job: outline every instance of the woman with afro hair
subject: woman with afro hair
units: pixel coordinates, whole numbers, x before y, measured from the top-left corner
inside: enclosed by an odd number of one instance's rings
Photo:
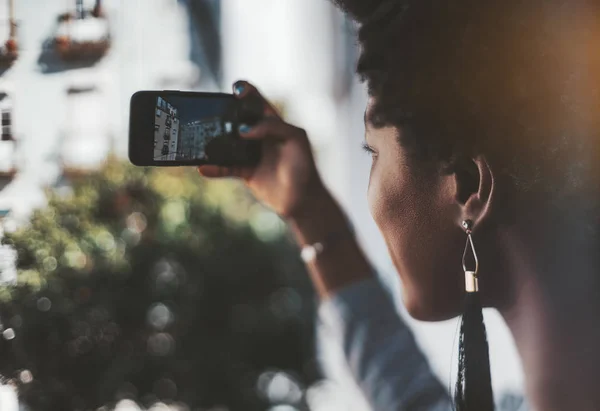
[[[351,370],[374,410],[435,410],[486,411],[494,409],[487,341],[480,308],[493,307],[503,316],[514,338],[523,364],[529,406],[537,411],[600,411],[600,1],[514,0],[501,1],[463,0],[339,0],[335,2],[357,23],[361,54],[356,71],[367,86],[370,98],[365,113],[365,148],[372,157],[368,195],[371,214],[381,231],[403,285],[403,301],[410,315],[419,320],[438,321],[462,315],[457,383],[451,395],[436,378],[406,325],[399,316],[354,238],[343,213],[319,177],[305,131],[284,122],[265,100],[265,118],[256,125],[239,127],[242,138],[263,140],[263,156],[259,165],[251,168],[200,167],[200,173],[207,177],[235,176],[243,179],[256,196],[285,219],[295,233],[321,301],[320,320],[337,331]],[[234,92],[239,99],[261,96],[255,87],[243,80],[234,84]]]

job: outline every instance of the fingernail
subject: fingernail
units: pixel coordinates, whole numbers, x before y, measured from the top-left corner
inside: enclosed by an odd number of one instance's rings
[[[240,133],[248,133],[251,129],[251,127],[245,124],[241,124],[238,129]]]
[[[237,95],[241,95],[245,88],[243,84],[239,83],[234,86],[234,93]]]

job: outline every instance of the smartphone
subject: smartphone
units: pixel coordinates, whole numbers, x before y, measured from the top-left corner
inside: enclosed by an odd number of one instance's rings
[[[264,111],[263,106],[258,99],[239,99],[230,94],[197,92],[165,91],[139,91],[132,96],[130,104],[129,149],[129,159],[136,166],[191,166],[208,165],[233,166],[251,166],[259,163],[262,146],[260,141],[241,139],[238,133],[239,124],[250,125],[259,121]]]

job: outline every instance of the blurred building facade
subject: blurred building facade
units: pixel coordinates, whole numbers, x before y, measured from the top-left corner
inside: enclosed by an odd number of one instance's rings
[[[219,117],[214,117],[195,121],[182,125],[182,138],[180,151],[182,158],[186,159],[205,158],[205,149],[207,145],[211,140],[224,133],[221,120]]]
[[[0,112],[2,125],[0,145],[0,175],[6,179],[11,179],[16,171],[15,150],[15,140],[13,122],[13,113],[14,107],[12,93],[13,95],[12,89],[4,89],[0,88]]]
[[[156,160],[176,160],[179,144],[180,146],[180,133],[181,135],[180,123],[176,108],[162,98],[158,97],[155,116],[154,152],[153,157]]]
[[[267,97],[283,107],[289,121],[306,129],[313,143],[318,165],[326,182],[353,221],[360,241],[401,307],[397,291],[399,284],[384,243],[369,215],[366,194],[371,159],[360,148],[364,136],[363,115],[367,95],[353,74],[357,51],[353,25],[326,0],[107,0],[103,2],[111,33],[111,48],[103,58],[92,66],[57,66],[44,58],[43,46],[55,32],[55,17],[65,11],[65,1],[45,2],[42,8],[37,0],[17,0],[16,12],[23,48],[18,60],[0,76],[3,85],[14,90],[13,132],[20,136],[18,174],[0,192],[0,208],[12,209],[15,220],[25,220],[31,209],[44,204],[42,187],[59,182],[68,158],[79,168],[95,167],[110,150],[125,158],[127,152],[129,99],[134,92],[145,89],[173,89],[229,92],[234,80],[245,79],[257,85]],[[493,376],[497,390],[521,388],[522,373],[511,336],[497,313],[486,312]],[[439,377],[445,382],[456,366],[454,344],[457,320],[437,324],[424,324],[408,319]],[[327,403],[334,409],[357,411],[369,409],[347,374],[339,351],[325,343],[323,347],[330,373],[340,382],[327,388]],[[92,83],[92,90],[69,93],[83,79]],[[187,140],[182,130],[181,145]]]

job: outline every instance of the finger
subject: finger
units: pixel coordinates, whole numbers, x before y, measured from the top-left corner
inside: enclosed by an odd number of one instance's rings
[[[197,168],[199,172],[203,177],[212,178],[220,178],[233,177],[247,179],[251,178],[254,172],[254,168],[248,167],[228,167],[212,165],[204,165]]]
[[[205,165],[198,167],[198,170],[201,175],[208,178],[213,178],[232,177],[232,169],[228,167],[219,166],[213,165]]]
[[[272,139],[282,141],[297,138],[302,138],[305,134],[304,130],[274,118],[268,118],[252,126],[244,124],[240,126],[238,130],[240,137],[251,140]]]
[[[243,80],[241,80],[234,83],[233,86],[234,95],[239,99],[254,97],[258,99],[262,104],[264,109],[263,117],[274,117],[280,119],[282,118],[274,106],[259,92],[257,88],[248,82]]]
[[[254,174],[255,169],[254,167],[250,167],[236,166],[238,167],[233,167],[232,172],[233,175],[246,181],[250,180]]]

